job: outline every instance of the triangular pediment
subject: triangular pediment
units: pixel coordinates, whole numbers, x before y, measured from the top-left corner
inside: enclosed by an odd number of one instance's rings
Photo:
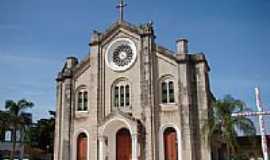
[[[139,36],[142,36],[152,34],[154,35],[153,25],[152,22],[140,25],[134,25],[125,21],[117,21],[111,25],[106,31],[102,32],[93,31],[96,36],[94,36],[94,37],[89,45],[91,46],[92,45],[98,44],[101,42],[103,42],[111,37],[116,34],[122,31],[126,31],[130,33],[135,34]]]

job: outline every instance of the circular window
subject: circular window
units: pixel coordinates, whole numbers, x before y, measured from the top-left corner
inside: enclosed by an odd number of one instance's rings
[[[107,65],[112,69],[116,71],[122,71],[126,70],[135,62],[137,54],[136,53],[136,47],[134,43],[134,42],[129,39],[125,38],[121,38],[112,42],[109,46],[106,53],[106,57],[105,57]]]

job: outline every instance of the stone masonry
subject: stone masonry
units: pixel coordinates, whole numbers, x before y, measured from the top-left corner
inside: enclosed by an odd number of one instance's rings
[[[94,31],[89,44],[90,48],[90,52],[87,57],[79,62],[76,57],[68,57],[63,68],[59,73],[57,77],[57,91],[55,141],[54,160],[78,160],[78,154],[82,154],[78,151],[78,138],[81,133],[85,134],[87,138],[86,160],[117,160],[117,154],[116,135],[118,130],[125,127],[130,132],[132,148],[130,156],[132,160],[165,160],[165,149],[164,133],[167,128],[174,128],[177,134],[177,146],[176,151],[178,160],[211,160],[211,150],[208,142],[204,140],[204,136],[202,132],[202,128],[208,117],[210,104],[213,98],[210,88],[208,73],[210,69],[203,53],[188,53],[188,41],[185,39],[179,39],[176,43],[177,48],[176,52],[171,51],[155,43],[155,36],[153,24],[149,23],[137,26],[130,24],[123,20],[114,22],[107,30],[103,32]],[[117,72],[111,69],[105,62],[106,57],[106,53],[111,43],[120,38],[128,39],[134,43],[136,47],[137,58],[132,66],[125,71]],[[130,107],[125,110],[114,108],[113,104],[113,86],[122,81],[130,85]],[[168,80],[173,81],[174,95],[175,99],[174,103],[161,103],[161,82]],[[81,89],[87,92],[87,110],[79,111],[77,95]]]

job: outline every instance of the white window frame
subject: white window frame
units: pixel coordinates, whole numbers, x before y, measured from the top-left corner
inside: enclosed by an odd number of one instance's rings
[[[163,104],[174,104],[176,103],[176,99],[174,98],[176,98],[175,94],[176,96],[175,91],[175,84],[174,80],[170,79],[165,79],[161,81],[160,84],[160,103]],[[174,102],[170,102],[170,95],[169,90],[170,92],[169,83],[172,82],[173,84],[173,90]],[[167,101],[165,102],[163,102],[162,97],[163,99],[162,95],[163,97],[163,90],[162,85],[165,81],[166,87],[166,91],[167,99],[166,97]]]
[[[112,93],[112,104],[113,108],[126,109],[130,109],[131,107],[131,86],[129,82],[127,81],[119,81],[119,82],[113,85],[111,93]],[[121,91],[121,86],[124,87],[124,104],[122,107],[121,104],[121,93],[120,95]],[[115,88],[118,87],[118,106],[114,105],[116,104],[115,99]],[[129,105],[126,105],[127,103],[126,88],[126,86],[129,86]]]
[[[88,112],[89,108],[89,93],[87,89],[86,88],[83,88],[79,89],[76,93],[76,112]],[[86,109],[84,109],[85,107],[84,108],[85,104],[85,100],[84,93],[87,93],[87,98],[86,96],[87,100]],[[79,98],[78,98],[80,93],[82,93],[81,96],[81,101],[82,99],[81,106],[79,106]]]

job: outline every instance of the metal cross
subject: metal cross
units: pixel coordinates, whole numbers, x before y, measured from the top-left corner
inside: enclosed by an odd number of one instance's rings
[[[255,88],[256,101],[256,105],[258,110],[258,112],[247,112],[237,113],[233,113],[232,116],[258,116],[259,118],[259,123],[261,138],[262,148],[264,160],[269,160],[268,149],[266,137],[265,128],[264,122],[263,115],[270,115],[270,112],[268,111],[264,112],[263,109],[261,102],[261,100],[259,88]]]
[[[124,3],[124,0],[120,0],[119,3],[116,8],[118,8],[120,13],[119,17],[120,15],[119,20],[122,21],[124,20],[124,8],[128,5]]]

